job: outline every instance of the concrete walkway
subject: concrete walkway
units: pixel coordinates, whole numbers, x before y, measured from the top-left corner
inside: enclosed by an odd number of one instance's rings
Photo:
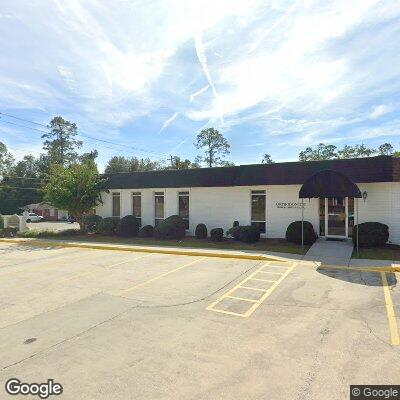
[[[313,244],[304,257],[303,260],[313,261],[320,262],[323,264],[336,265],[348,266],[350,262],[353,250],[353,244],[351,240],[340,241],[336,241],[328,240],[322,238],[318,238],[318,240]]]

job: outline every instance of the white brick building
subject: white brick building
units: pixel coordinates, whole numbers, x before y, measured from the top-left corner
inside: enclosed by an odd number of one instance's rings
[[[97,207],[96,213],[104,217],[115,216],[120,217],[134,213],[141,219],[141,225],[155,225],[160,220],[174,214],[180,214],[188,222],[188,234],[193,234],[198,223],[205,223],[208,229],[222,227],[225,231],[231,227],[234,221],[238,221],[242,225],[257,224],[265,237],[272,238],[284,238],[287,226],[292,222],[301,219],[302,202],[304,206],[304,219],[312,223],[316,232],[321,236],[350,237],[357,213],[357,202],[359,222],[382,222],[389,226],[390,242],[400,244],[400,159],[383,156],[360,159],[281,163],[266,165],[246,165],[233,167],[108,174],[107,192],[102,193],[103,204]],[[358,187],[362,197],[358,201],[351,197],[299,199],[299,192],[303,184],[313,175],[326,170],[335,171],[346,176]]]

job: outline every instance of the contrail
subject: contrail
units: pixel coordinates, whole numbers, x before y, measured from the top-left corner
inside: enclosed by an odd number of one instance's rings
[[[206,91],[210,86],[211,85],[207,85],[196,92],[190,95],[190,102],[193,102],[194,98]]]
[[[179,112],[175,112],[170,118],[165,121],[162,127],[158,133],[159,133],[159,134],[173,122],[179,114]]]
[[[205,51],[201,31],[199,31],[195,33],[194,37],[196,53],[201,66],[206,77],[212,90],[215,99],[218,100],[218,96],[219,97],[214,84],[211,78],[211,76],[208,68],[206,54],[205,56]],[[221,113],[220,113],[219,117],[222,123],[223,123],[223,117]],[[218,102],[217,105],[218,107]]]
[[[282,16],[275,21],[268,30],[264,33],[262,37],[257,40],[257,41],[252,47],[249,52],[250,53],[251,53],[256,50],[262,41],[277,27],[292,13],[293,13],[298,6],[299,4],[302,0],[296,0],[292,5]]]

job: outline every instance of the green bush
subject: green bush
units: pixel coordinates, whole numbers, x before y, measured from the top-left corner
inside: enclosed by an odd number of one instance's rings
[[[368,247],[379,246],[384,245],[388,241],[389,235],[389,229],[387,225],[377,222],[366,222],[358,225],[358,238],[360,247]],[[357,238],[357,225],[354,225],[352,233],[352,239],[354,244],[356,244]]]
[[[18,237],[31,238],[56,238],[68,236],[76,236],[81,234],[80,230],[74,229],[68,229],[60,231],[48,230],[29,230],[22,232],[18,232]]]
[[[146,225],[142,227],[139,232],[139,237],[153,237],[154,235],[154,230],[153,226],[149,225]]]
[[[253,243],[259,241],[260,237],[260,233],[259,228],[258,226],[250,225],[246,226],[238,226],[234,228],[234,235],[238,237],[237,241],[238,240],[242,242]]]
[[[223,229],[221,228],[213,228],[215,229],[211,229],[210,234],[211,240],[214,241],[218,242],[222,241],[223,237]]]
[[[101,221],[102,221],[103,218],[100,216],[95,214],[91,214],[89,215],[85,215],[84,219],[84,223],[87,231],[92,233],[97,232]]]
[[[139,224],[137,220],[134,215],[127,215],[120,219],[117,230],[117,232],[116,232],[118,236],[127,237],[134,237],[138,235],[139,231]]]
[[[17,228],[3,228],[0,232],[0,237],[8,238],[12,238],[17,236]]]
[[[196,239],[206,239],[208,234],[206,225],[201,223],[197,225],[195,231],[195,235]]]
[[[159,239],[180,239],[184,237],[186,232],[186,228],[184,220],[180,216],[176,215],[172,215],[161,222],[154,228],[154,236]]]
[[[0,215],[0,229],[3,229],[4,227],[4,220],[2,215]]]
[[[109,235],[114,235],[116,232],[120,219],[117,217],[108,217],[101,220],[98,227],[98,232],[102,234]]]
[[[302,243],[302,221],[296,221],[291,223],[288,227],[286,231],[286,240],[293,243],[300,244]],[[303,225],[304,227],[304,244],[310,245],[314,243],[317,238],[317,236],[312,225],[309,221],[304,221]]]

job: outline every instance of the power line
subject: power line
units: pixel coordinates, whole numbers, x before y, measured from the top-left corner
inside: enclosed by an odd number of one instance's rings
[[[15,178],[21,179],[38,180],[46,180],[46,178],[42,178],[26,177],[20,176],[6,175],[2,175],[0,174],[1,177],[6,178],[10,178],[14,179]]]
[[[114,142],[102,139],[99,139],[85,134],[79,133],[80,136],[96,141],[109,144],[115,145],[120,147],[129,148],[133,149],[133,150],[145,153],[154,154],[162,154],[166,155],[166,153],[160,153],[153,151],[143,149],[139,147]],[[42,124],[26,119],[14,116],[6,113],[0,112],[0,115],[2,115],[20,120],[26,122],[45,127],[45,128],[50,129],[47,125]],[[17,126],[22,127],[26,129],[31,129],[40,132],[45,133],[49,133],[49,131],[46,131],[35,128],[17,124],[9,121],[1,120],[2,122]]]
[[[3,115],[19,120],[30,123],[35,124],[39,126],[42,126],[48,128],[48,126],[43,124],[39,123],[29,120],[14,116],[6,113],[0,112],[1,115]]]
[[[39,188],[22,187],[15,186],[11,186],[5,185],[0,184],[0,189],[1,187],[6,188],[16,189],[27,190],[35,190],[40,191],[43,189]]]

